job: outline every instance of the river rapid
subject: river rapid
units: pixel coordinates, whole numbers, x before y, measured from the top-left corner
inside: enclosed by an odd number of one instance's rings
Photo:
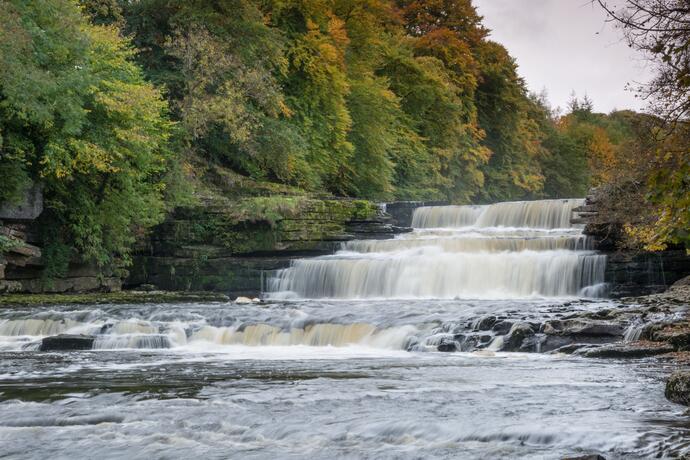
[[[392,240],[349,242],[334,256],[300,260],[271,278],[263,303],[170,304],[21,307],[0,310],[0,458],[412,458],[555,458],[596,453],[612,458],[672,458],[690,450],[690,427],[682,407],[664,400],[662,383],[669,371],[660,360],[600,360],[559,353],[500,352],[505,329],[480,327],[489,314],[499,323],[534,322],[618,307],[605,297],[604,256],[596,253],[580,229],[570,226],[570,215],[581,200],[555,200],[474,207],[420,208],[414,215],[415,231]],[[84,334],[95,337],[91,349],[71,352],[39,351],[42,338],[62,334]],[[437,351],[452,342],[454,353]]]

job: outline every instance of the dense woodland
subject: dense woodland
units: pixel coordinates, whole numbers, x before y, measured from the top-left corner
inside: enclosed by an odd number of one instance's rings
[[[0,0],[0,203],[16,201],[31,182],[42,183],[47,207],[41,218],[48,259],[66,259],[73,250],[100,263],[127,256],[137,230],[161,222],[167,210],[194,197],[189,185],[195,164],[214,164],[251,179],[288,185],[302,191],[381,200],[408,199],[443,199],[458,203],[583,196],[590,186],[612,187],[620,200],[636,203],[619,211],[633,243],[653,249],[690,242],[690,154],[686,109],[670,118],[661,110],[645,115],[629,111],[595,114],[592,100],[574,96],[567,109],[552,110],[545,95],[529,95],[516,63],[503,46],[494,41],[470,0],[80,0]],[[660,84],[675,84],[674,101],[688,99],[688,6],[683,0],[665,0],[686,9],[672,38],[653,31],[636,35],[629,25],[634,6],[610,11],[632,42],[659,65]],[[668,73],[669,64],[681,70],[677,76]],[[662,42],[676,47],[659,49]]]

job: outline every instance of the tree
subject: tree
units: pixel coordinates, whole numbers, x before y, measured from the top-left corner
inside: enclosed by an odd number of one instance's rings
[[[0,12],[0,122],[2,168],[13,167],[21,170],[26,177],[44,184],[46,209],[41,217],[47,244],[74,248],[86,259],[106,264],[116,257],[127,258],[136,226],[148,226],[160,221],[164,209],[165,173],[169,158],[167,142],[172,127],[166,118],[166,106],[158,90],[144,80],[141,72],[132,61],[133,50],[114,27],[90,26],[74,3],[66,0],[24,1],[6,1]]]
[[[631,46],[646,53],[651,61],[656,64],[656,76],[650,83],[639,88],[641,95],[652,103],[652,110],[671,122],[686,119],[690,113],[690,3],[686,0],[623,0],[621,7],[606,0],[597,0],[609,15],[610,19],[622,28]]]
[[[519,199],[538,195],[543,187],[544,180],[539,161],[545,154],[538,122],[534,118],[536,109],[528,97],[524,82],[517,73],[517,66],[504,47],[494,42],[485,42],[479,49],[480,76],[476,99],[477,103],[479,124],[486,134],[484,143],[493,153],[489,162],[482,168],[487,179],[484,187],[478,194],[479,200],[488,201]]]

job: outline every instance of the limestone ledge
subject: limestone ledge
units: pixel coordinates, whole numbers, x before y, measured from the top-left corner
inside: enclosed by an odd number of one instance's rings
[[[329,254],[337,250],[342,242],[358,238],[389,238],[408,229],[395,226],[391,218],[376,204],[366,200],[318,199],[303,197],[253,197],[230,202],[209,201],[198,206],[177,209],[166,221],[151,231],[149,237],[138,247],[130,273],[125,283],[126,287],[134,287],[144,284],[151,284],[165,290],[198,290],[227,292],[233,295],[257,295],[263,290],[266,280],[274,270],[287,267],[294,258]]]

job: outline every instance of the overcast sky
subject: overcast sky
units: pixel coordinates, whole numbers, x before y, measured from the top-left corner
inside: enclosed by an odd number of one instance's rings
[[[492,30],[491,38],[503,44],[516,59],[519,66],[519,73],[526,81],[530,90],[538,92],[545,88],[552,105],[565,108],[573,89],[581,98],[586,92],[594,102],[595,110],[605,112],[624,108],[641,109],[645,103],[634,97],[634,93],[626,89],[626,83],[642,82],[648,80],[650,70],[639,54],[629,48],[622,37],[621,31],[612,24],[605,22],[606,16],[598,5],[592,5],[589,0],[473,0],[480,14],[484,16],[484,24]]]

